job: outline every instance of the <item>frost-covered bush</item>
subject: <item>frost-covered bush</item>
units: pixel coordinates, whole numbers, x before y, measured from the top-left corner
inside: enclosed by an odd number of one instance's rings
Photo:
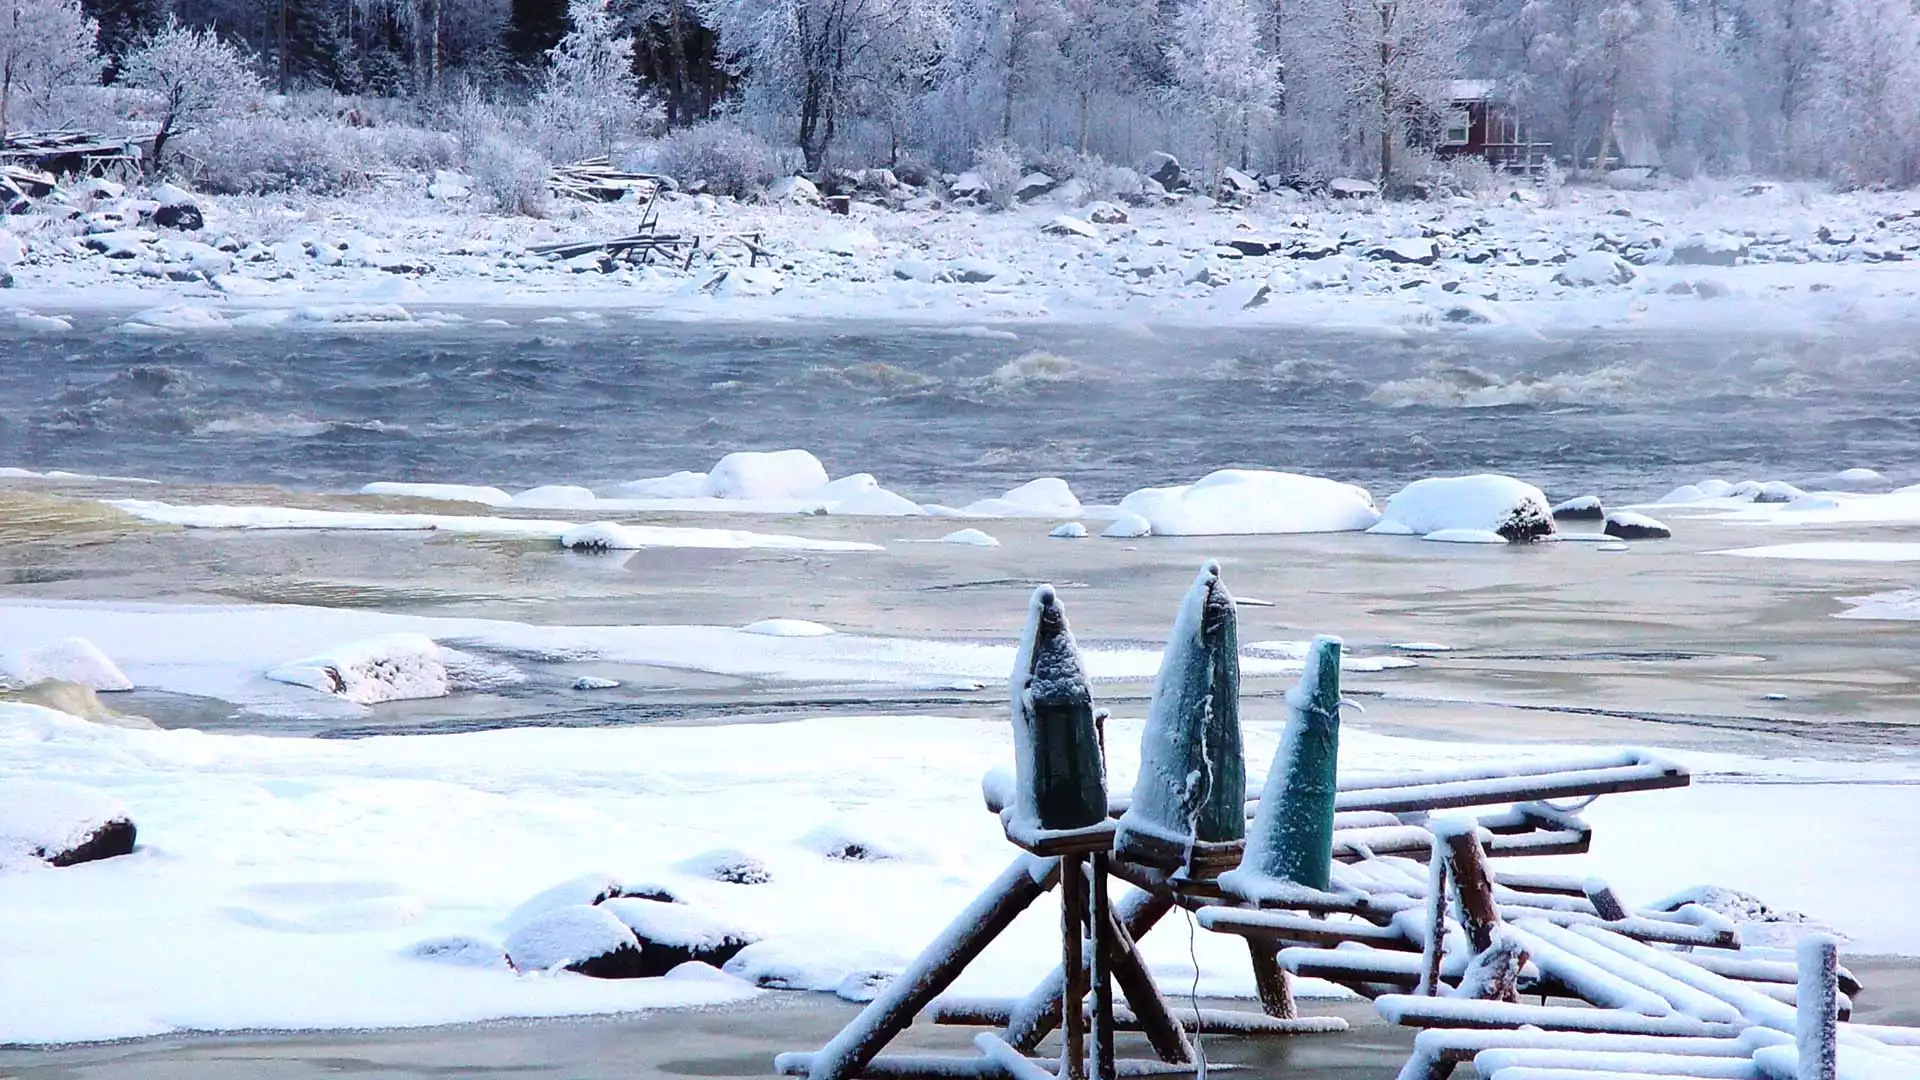
[[[1483,158],[1472,154],[1466,154],[1449,159],[1437,167],[1435,176],[1443,186],[1457,192],[1472,194],[1482,194],[1494,191],[1501,186],[1501,173]]]
[[[550,161],[523,140],[499,133],[482,136],[476,145],[467,146],[465,154],[466,167],[481,187],[501,212],[538,217],[545,213],[549,197],[548,182],[552,167]]]
[[[145,43],[122,59],[118,82],[126,86],[147,91],[153,96],[159,128],[153,150],[155,167],[162,165],[167,142],[179,131],[243,113],[259,99],[263,88],[251,57],[211,30],[182,25],[170,15],[167,20]]]
[[[991,199],[997,207],[1004,209],[1012,205],[1016,188],[1024,173],[1022,157],[1017,147],[1005,141],[997,141],[983,145],[976,150],[972,169],[988,185]]]
[[[610,0],[569,0],[568,13],[571,29],[548,55],[548,66],[533,105],[534,129],[548,154],[557,160],[574,160],[613,153],[618,140],[658,123],[661,110],[643,99],[633,68],[633,37],[620,34],[620,24],[609,8]]]
[[[710,193],[744,197],[784,174],[779,154],[762,138],[726,121],[714,121],[676,131],[642,146],[631,158],[636,169],[664,174],[685,185],[703,182]]]
[[[179,170],[195,187],[212,192],[261,194],[290,191],[332,193],[361,187],[383,174],[428,174],[455,162],[456,142],[450,134],[411,127],[359,127],[331,117],[254,113],[214,123],[179,137]]]
[[[97,81],[102,65],[96,51],[98,24],[84,13],[77,0],[13,0],[5,17],[0,17],[0,136],[10,129],[22,97],[39,97],[43,104],[46,96],[58,88]]]

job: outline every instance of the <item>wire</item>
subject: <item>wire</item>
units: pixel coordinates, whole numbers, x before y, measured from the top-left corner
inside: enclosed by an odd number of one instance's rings
[[[1207,1080],[1208,1066],[1203,1043],[1204,1030],[1200,1020],[1200,1002],[1199,989],[1201,976],[1197,953],[1197,925],[1193,911],[1183,906],[1189,933],[1189,955],[1194,971],[1189,996],[1194,1015],[1194,1034],[1193,1045],[1197,1062],[1196,1080]]]

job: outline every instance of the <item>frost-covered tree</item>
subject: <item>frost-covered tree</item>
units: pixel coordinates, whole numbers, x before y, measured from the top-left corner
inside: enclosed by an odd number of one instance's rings
[[[120,84],[151,92],[157,98],[159,127],[154,143],[153,166],[159,169],[168,140],[183,128],[242,112],[259,98],[263,87],[251,58],[212,30],[186,26],[171,18],[142,45],[120,61]]]
[[[1395,154],[1410,132],[1444,110],[1450,80],[1459,75],[1468,33],[1459,0],[1305,0],[1280,18],[1280,31],[1288,40],[1289,57],[1299,57],[1303,69],[1292,84],[1315,83],[1317,94],[1301,102],[1300,120],[1340,132],[1348,157],[1356,163],[1370,160],[1382,178],[1396,174]]]
[[[1826,123],[1831,159],[1840,179],[1861,182],[1910,183],[1920,179],[1920,16],[1910,0],[1849,0],[1834,5],[1822,39],[1823,64],[1817,103]]]
[[[842,126],[855,118],[863,95],[869,100],[890,81],[904,80],[908,85],[929,88],[949,30],[943,0],[708,0],[710,15],[745,82],[747,111],[758,119],[790,122],[809,171],[825,169],[833,143]]]
[[[1190,115],[1204,117],[1212,134],[1212,146],[1217,162],[1236,162],[1241,169],[1248,168],[1252,128],[1271,119],[1282,87],[1279,61],[1262,44],[1262,20],[1249,0],[1187,0],[1175,17],[1167,52],[1178,103]]]
[[[47,91],[56,87],[96,80],[102,65],[96,51],[97,23],[83,14],[77,0],[0,0],[0,140],[9,132],[13,107],[21,94]]]
[[[568,10],[569,30],[549,53],[543,84],[534,104],[542,128],[549,133],[563,157],[611,153],[620,138],[634,131],[646,114],[633,65],[634,41],[611,12],[609,0],[571,0]]]

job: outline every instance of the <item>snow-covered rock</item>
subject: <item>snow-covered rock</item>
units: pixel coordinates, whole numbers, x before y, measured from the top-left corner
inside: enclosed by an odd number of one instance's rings
[[[1579,255],[1562,265],[1551,277],[1554,283],[1570,287],[1591,287],[1626,284],[1634,280],[1636,272],[1631,264],[1613,253],[1595,250]]]
[[[469,197],[475,184],[474,178],[463,174],[446,170],[437,170],[427,189],[428,196],[437,200],[450,201],[464,200]]]
[[[1111,521],[1101,535],[1106,538],[1121,539],[1143,538],[1152,535],[1152,526],[1150,521],[1139,514],[1131,512],[1123,512]]]
[[[968,202],[984,202],[991,198],[991,186],[980,173],[973,171],[965,171],[956,176],[948,186],[949,194],[956,200]]]
[[[1001,544],[996,538],[978,529],[966,528],[946,534],[939,539],[940,543],[964,546],[981,547],[997,547]]]
[[[1069,215],[1058,215],[1041,227],[1041,231],[1049,235],[1097,239],[1100,233],[1092,224]]]
[[[1380,193],[1380,187],[1373,182],[1355,178],[1337,178],[1327,181],[1326,192],[1334,199],[1359,199],[1377,197]]]
[[[321,654],[268,669],[266,677],[275,681],[310,688],[363,706],[385,702],[446,697],[457,690],[496,687],[523,681],[524,675],[507,664],[482,659],[439,645],[425,635],[403,633],[377,637],[341,645]]]
[[[600,499],[591,489],[577,485],[558,484],[539,486],[514,494],[508,504],[515,507],[554,509],[592,508]]]
[[[804,449],[788,449],[770,452],[740,451],[727,454],[706,475],[699,492],[702,497],[725,499],[775,499],[800,497],[825,486],[829,481],[826,470],[817,457]]]
[[[29,779],[12,779],[0,787],[0,868],[38,863],[61,867],[127,854],[133,850],[137,830],[120,801],[100,791],[71,784]]]
[[[762,860],[748,853],[733,848],[722,848],[699,853],[684,860],[674,868],[682,872],[722,883],[744,885],[759,885],[773,881],[772,872]]]
[[[620,484],[613,489],[614,494],[624,498],[645,499],[679,499],[700,497],[707,479],[707,473],[688,471],[681,471],[665,476],[639,479]]]
[[[164,183],[151,188],[149,198],[158,205],[152,214],[152,221],[158,226],[186,231],[199,231],[205,224],[204,211],[194,196],[173,184]]]
[[[1677,265],[1711,266],[1730,267],[1739,265],[1748,256],[1749,246],[1746,238],[1722,232],[1694,235],[1671,246],[1671,263]]]
[[[1404,238],[1384,242],[1368,250],[1365,257],[1374,260],[1400,264],[1431,266],[1439,259],[1438,245],[1432,240],[1423,238]]]
[[[1824,486],[1841,491],[1878,491],[1890,486],[1890,481],[1885,475],[1871,468],[1853,467],[1839,471],[1824,481]]]
[[[1004,265],[989,259],[969,256],[955,259],[938,276],[939,280],[967,284],[982,284],[1011,276],[1008,268]]]
[[[764,194],[766,201],[773,204],[817,206],[822,205],[821,193],[815,184],[809,179],[799,176],[790,176],[778,179],[768,186]]]
[[[475,969],[509,971],[513,969],[503,947],[471,936],[456,935],[427,939],[408,948],[407,954],[415,959],[430,963]]]
[[[1126,209],[1111,202],[1099,201],[1088,205],[1085,210],[1086,220],[1097,225],[1108,225],[1125,224],[1130,220]]]
[[[1626,540],[1661,539],[1672,537],[1671,530],[1664,524],[1648,516],[1629,511],[1615,511],[1606,515],[1604,531],[1606,535]]]
[[[1163,151],[1157,151],[1148,155],[1139,170],[1143,176],[1156,182],[1166,191],[1170,193],[1182,190],[1189,186],[1187,175],[1178,159],[1171,154]]]
[[[1261,190],[1259,182],[1252,176],[1239,170],[1229,167],[1222,170],[1217,190],[1221,200],[1238,204],[1243,204],[1258,196]]]
[[[1037,171],[1026,174],[1015,185],[1013,195],[1019,202],[1029,202],[1054,191],[1059,182],[1049,175]]]
[[[1364,530],[1381,519],[1370,495],[1363,488],[1326,478],[1263,470],[1219,470],[1189,485],[1136,490],[1121,501],[1120,509],[1145,521],[1152,535],[1169,536],[1331,532]]]
[[[597,978],[640,978],[643,964],[640,943],[624,922],[602,906],[582,905],[559,907],[537,914],[515,929],[505,941],[505,950],[514,968],[522,972],[571,971]]]
[[[720,968],[747,946],[760,939],[758,934],[684,905],[641,899],[614,898],[599,905],[628,927],[640,944],[639,977],[652,977],[664,975],[682,963],[697,962]]]
[[[0,655],[0,687],[24,687],[43,682],[54,681],[76,684],[94,691],[129,691],[134,685],[124,672],[90,640],[80,637],[70,637],[39,646]]]
[[[1067,522],[1055,527],[1048,535],[1052,538],[1075,539],[1086,538],[1089,534],[1087,528],[1079,522]]]
[[[1550,510],[1555,521],[1597,521],[1604,520],[1606,513],[1600,497],[1588,495],[1573,498],[1554,505]]]
[[[1389,499],[1379,522],[1368,531],[1379,534],[1423,536],[1449,530],[1472,530],[1495,533],[1514,543],[1553,537],[1556,531],[1550,506],[1540,489],[1505,475],[1481,474],[1462,477],[1430,478],[1413,482]]]
[[[976,501],[960,509],[962,516],[991,518],[1014,517],[1057,517],[1077,515],[1082,512],[1082,505],[1065,480],[1057,477],[1042,477],[1010,490],[999,497]]]

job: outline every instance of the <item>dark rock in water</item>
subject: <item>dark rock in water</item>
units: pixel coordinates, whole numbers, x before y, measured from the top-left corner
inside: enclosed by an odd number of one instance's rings
[[[640,977],[654,977],[666,974],[683,963],[697,962],[720,968],[747,946],[759,940],[758,935],[683,906],[638,899],[613,899],[601,905],[628,927],[640,944]]]
[[[1552,507],[1552,516],[1559,521],[1604,521],[1607,516],[1601,501],[1597,496],[1581,496],[1564,501]]]
[[[504,947],[511,963],[519,971],[546,971],[558,968],[598,978],[642,978],[643,963],[641,946],[631,930],[615,915],[598,906],[576,905],[550,910],[527,921],[511,934]]]
[[[1643,515],[1627,512],[1616,512],[1606,516],[1604,530],[1605,535],[1627,540],[1663,539],[1672,537],[1671,530],[1662,523]]]
[[[10,289],[15,287],[15,279],[11,272],[4,269],[0,269],[0,289]]]
[[[135,846],[137,828],[130,819],[119,817],[100,825],[78,843],[64,850],[50,852],[43,850],[36,853],[54,867],[63,867],[130,854]]]
[[[1512,543],[1527,543],[1555,536],[1557,532],[1551,512],[1541,513],[1541,507],[1532,502],[1526,502],[1514,507],[1503,522],[1496,526],[1493,531]]]

